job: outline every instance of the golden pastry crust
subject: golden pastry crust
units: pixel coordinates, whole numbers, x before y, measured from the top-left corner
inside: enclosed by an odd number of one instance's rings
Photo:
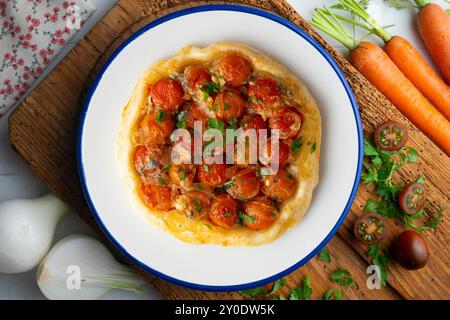
[[[179,51],[176,55],[167,60],[161,60],[152,66],[141,76],[134,89],[131,97],[123,112],[116,148],[116,159],[119,172],[126,186],[133,204],[151,223],[172,234],[183,241],[196,244],[209,243],[230,246],[252,246],[259,245],[273,241],[301,221],[309,207],[311,202],[313,191],[319,181],[319,165],[321,134],[321,119],[319,110],[315,101],[302,82],[286,68],[268,56],[246,45],[232,42],[219,42],[204,48],[193,46],[187,46]],[[177,210],[167,212],[150,209],[143,201],[139,192],[139,178],[133,167],[133,155],[135,144],[132,137],[138,120],[145,111],[148,97],[147,86],[176,72],[182,72],[187,65],[208,63],[229,52],[237,53],[248,60],[257,74],[268,74],[280,80],[291,94],[290,99],[297,105],[303,116],[303,122],[301,132],[304,145],[291,161],[289,170],[298,181],[298,186],[294,195],[282,203],[277,220],[267,229],[255,231],[244,228],[223,229],[205,220],[196,221],[188,218],[181,212]],[[313,153],[308,143],[316,143],[316,149]]]

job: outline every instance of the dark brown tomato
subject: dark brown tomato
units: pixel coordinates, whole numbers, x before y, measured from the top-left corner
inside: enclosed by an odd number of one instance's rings
[[[253,81],[250,81],[247,87],[247,92],[249,100],[252,106],[257,110],[264,109],[264,107],[271,106],[275,104],[279,103],[282,95],[277,83],[273,80],[268,78],[258,78]]]
[[[197,171],[197,177],[200,182],[212,188],[222,185],[227,181],[227,165],[223,164],[203,164],[198,166]]]
[[[236,225],[237,220],[238,216],[238,202],[231,197],[227,194],[221,194],[216,197],[212,203],[209,212],[209,217],[214,224],[221,227],[226,228],[230,228]]]
[[[180,121],[184,121],[184,123],[185,127],[190,128],[194,128],[195,121],[200,121],[202,124],[202,128],[205,128],[209,118],[201,109],[197,104],[193,103],[191,104],[186,104],[180,108],[180,112],[179,116],[178,123],[180,123]],[[184,126],[180,125],[181,129]]]
[[[191,186],[194,180],[196,172],[196,168],[194,165],[184,164],[173,164],[170,168],[169,172],[169,176],[174,184],[182,187],[187,188]]]
[[[241,218],[245,226],[253,230],[258,230],[265,229],[269,227],[275,222],[278,212],[276,208],[272,202],[267,197],[259,196],[244,203],[243,208],[244,217]]]
[[[182,87],[180,83],[172,79],[168,78],[163,78],[153,85],[148,85],[148,92],[152,102],[157,109],[165,110],[171,112],[175,111],[183,103],[183,99],[184,93]]]
[[[183,76],[183,86],[188,93],[193,93],[205,85],[206,83],[211,81],[211,76],[209,71],[207,68],[200,66],[189,66],[185,68]]]
[[[291,152],[289,144],[282,140],[277,141],[273,147],[270,137],[267,141],[267,152],[263,152],[260,159],[263,165],[267,166],[272,165],[278,165],[278,169],[279,168],[285,165],[289,161],[291,154]],[[272,154],[272,149],[274,150],[278,149],[278,159],[276,159],[276,153]]]
[[[385,226],[384,221],[381,216],[376,213],[365,213],[359,217],[355,222],[354,227],[354,234],[356,239],[361,242],[369,245],[374,244],[380,242],[384,239],[385,233]]]
[[[285,168],[280,168],[276,174],[270,175],[262,175],[262,190],[264,194],[268,197],[277,201],[284,201],[291,197],[294,193],[297,186],[297,182],[294,176]],[[271,170],[266,168],[266,172]]]
[[[167,141],[174,129],[174,123],[170,115],[163,111],[158,111],[145,115],[139,124],[139,128],[138,132],[139,136],[139,141],[141,144],[152,145],[164,144]]]
[[[146,184],[142,184],[141,189],[142,198],[149,207],[154,209],[167,211],[173,209],[172,197],[172,193],[170,188],[164,186],[158,185]]]
[[[383,124],[376,129],[374,135],[374,140],[376,145],[380,150],[387,151],[396,151],[403,147],[407,140],[408,134],[405,126],[399,123],[390,121]]]
[[[395,255],[397,260],[405,269],[412,270],[416,270],[421,268],[425,266],[428,260],[428,249],[427,244],[423,236],[416,232],[411,230],[407,230],[400,234],[395,243]]]
[[[176,208],[184,212],[189,218],[194,219],[201,219],[205,217],[208,213],[210,206],[210,199],[208,195],[203,192],[199,191],[189,191],[184,194],[179,196],[176,201]]]
[[[405,213],[409,215],[413,215],[419,212],[425,206],[426,198],[426,194],[425,185],[418,183],[414,183],[412,184],[406,185],[399,195],[399,205]]]
[[[294,139],[298,134],[301,128],[302,124],[303,117],[301,113],[295,108],[291,107],[286,107],[281,109],[268,119],[270,129],[279,129],[279,135],[281,139]]]
[[[225,80],[227,85],[232,86],[238,86],[242,85],[246,82],[250,75],[252,71],[249,61],[242,57],[236,54],[227,54],[219,61],[218,66],[219,75],[223,76],[224,80]]]
[[[260,186],[260,181],[256,175],[255,170],[251,169],[246,169],[237,173],[231,180],[228,186],[227,191],[233,198],[244,201],[252,198],[259,194]]]
[[[236,90],[226,89],[219,92],[216,97],[214,101],[213,110],[217,117],[222,120],[228,120],[240,118],[245,111],[247,107],[246,101],[244,99]]]

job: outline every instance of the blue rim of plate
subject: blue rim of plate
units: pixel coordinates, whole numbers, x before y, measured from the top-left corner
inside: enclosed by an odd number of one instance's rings
[[[249,289],[254,287],[261,286],[276,280],[292,272],[307,262],[319,252],[332,238],[346,217],[355,197],[359,183],[362,170],[363,152],[363,131],[357,103],[353,93],[344,75],[337,64],[324,48],[319,45],[311,36],[289,21],[277,15],[259,9],[237,5],[218,4],[216,5],[206,5],[180,10],[159,18],[153,21],[132,35],[122,44],[118,47],[105,63],[89,90],[86,100],[81,113],[77,136],[77,165],[80,177],[83,192],[93,216],[103,232],[119,251],[123,254],[132,262],[140,268],[162,279],[172,283],[192,289],[217,292],[226,291],[236,291]],[[323,241],[310,253],[301,260],[290,267],[270,277],[252,282],[243,284],[222,286],[204,285],[188,282],[169,276],[148,266],[131,255],[114,237],[109,231],[102,221],[90,196],[86,183],[85,173],[82,158],[82,139],[85,120],[91,99],[104,73],[111,63],[122,50],[130,43],[147,31],[165,22],[187,15],[206,11],[231,11],[251,14],[263,17],[278,23],[286,27],[300,36],[320,52],[337,74],[346,91],[351,103],[354,115],[358,133],[358,166],[351,194],[345,207],[339,219],[333,228]]]

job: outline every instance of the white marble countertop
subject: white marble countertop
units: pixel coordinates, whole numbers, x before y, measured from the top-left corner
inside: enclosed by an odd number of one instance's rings
[[[44,194],[49,191],[46,186],[36,178],[26,166],[22,164],[9,147],[8,140],[7,123],[8,113],[0,121],[0,201],[17,198],[34,197]],[[398,34],[408,39],[429,61],[429,57],[419,37],[415,27],[415,10],[409,9],[399,11],[389,7],[381,0],[372,0],[368,11],[383,25],[396,25],[388,30],[393,34]],[[26,273],[14,275],[0,274],[0,299],[44,299],[36,283],[36,269]],[[90,18],[77,35],[51,64],[45,73],[41,75],[40,80],[60,61],[81,38],[110,8],[117,1],[113,0],[92,0],[97,9],[92,18]],[[95,234],[90,228],[74,214],[68,213],[63,219],[57,229],[55,242],[69,234],[76,233]],[[150,285],[146,293],[136,294],[118,290],[112,291],[105,295],[104,299],[156,299],[161,297]],[[288,0],[302,16],[309,19],[311,15],[311,10],[321,4],[329,4],[337,2],[333,0],[310,1],[302,0]],[[345,54],[345,50],[334,41],[326,37],[339,51]],[[445,7],[449,7],[444,0],[436,0],[435,2]]]

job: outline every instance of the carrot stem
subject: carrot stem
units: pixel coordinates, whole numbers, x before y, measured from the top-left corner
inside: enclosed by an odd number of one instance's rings
[[[383,39],[383,41],[388,42],[393,37],[382,27],[361,7],[359,3],[354,0],[339,0],[340,3],[352,13],[359,17],[364,21],[368,23],[372,28],[374,33]]]
[[[414,0],[414,1],[418,7],[420,9],[424,7],[430,3],[428,0]]]

